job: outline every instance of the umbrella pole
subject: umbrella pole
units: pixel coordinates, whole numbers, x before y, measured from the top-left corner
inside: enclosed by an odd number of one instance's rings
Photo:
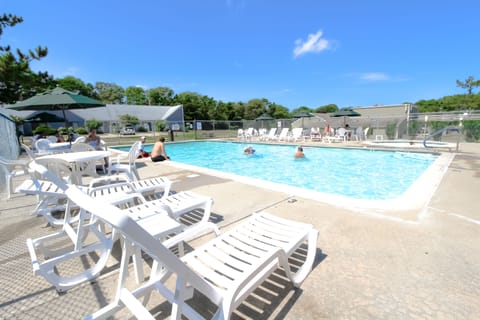
[[[65,129],[68,129],[68,123],[65,113],[65,109],[62,108],[62,112],[64,119]]]

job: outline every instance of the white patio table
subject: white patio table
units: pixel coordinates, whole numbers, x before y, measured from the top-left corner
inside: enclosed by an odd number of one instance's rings
[[[72,170],[72,176],[71,178],[73,183],[82,184],[82,176],[87,175],[95,177],[98,176],[96,169],[96,161],[103,159],[111,155],[111,151],[83,151],[79,152],[75,152],[61,153],[51,154],[43,156],[36,158],[41,160],[56,159],[63,160],[71,164]]]

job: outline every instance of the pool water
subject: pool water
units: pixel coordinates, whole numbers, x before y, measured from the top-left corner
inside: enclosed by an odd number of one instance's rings
[[[239,175],[335,195],[340,195],[356,199],[379,200],[392,199],[398,197],[404,193],[436,159],[437,155],[426,153],[407,153],[387,151],[373,151],[369,149],[352,149],[312,147],[304,146],[305,159],[295,159],[293,155],[297,146],[286,145],[251,144],[255,150],[254,155],[244,155],[243,151],[248,145],[244,143],[203,141],[199,142],[171,143],[166,145],[167,152],[173,161]],[[145,150],[150,152],[152,145],[146,145]],[[128,151],[128,147],[122,149]]]

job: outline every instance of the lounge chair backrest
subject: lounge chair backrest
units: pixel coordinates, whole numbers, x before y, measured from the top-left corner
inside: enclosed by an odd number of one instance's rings
[[[297,139],[301,137],[303,132],[303,128],[293,128],[292,131],[292,136]]]
[[[140,149],[139,150],[140,141],[136,141],[132,146],[129,151],[128,157],[130,165],[134,165],[135,161],[139,155]]]
[[[276,131],[278,129],[274,128],[271,128],[268,134],[268,137],[271,139],[275,137]]]
[[[38,164],[42,165],[50,171],[50,172],[58,177],[60,177],[65,180],[63,181],[71,182],[72,176],[72,171],[69,165],[69,163],[64,160],[60,159],[37,159],[35,160]]]
[[[370,128],[368,127],[364,129],[364,139],[367,140],[368,133]]]

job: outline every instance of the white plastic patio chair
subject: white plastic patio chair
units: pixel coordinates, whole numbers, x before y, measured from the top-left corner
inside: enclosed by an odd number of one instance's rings
[[[121,156],[117,157],[116,161],[110,161],[108,168],[108,174],[110,175],[115,172],[117,173],[124,172],[128,175],[131,180],[140,180],[140,178],[135,162],[138,156],[139,150],[138,146],[140,143],[140,141],[136,141],[131,147],[127,155],[128,163],[121,163]]]
[[[83,205],[86,209],[122,234],[124,243],[116,296],[114,301],[86,318],[89,319],[104,319],[112,315],[125,306],[136,317],[142,319],[155,319],[138,299],[144,297],[145,305],[152,291],[157,291],[172,304],[170,319],[180,319],[182,315],[190,319],[204,319],[187,301],[193,297],[194,289],[199,291],[219,308],[212,318],[217,319],[229,319],[233,311],[265,280],[278,268],[282,268],[294,286],[299,287],[311,270],[315,257],[318,232],[310,225],[276,217],[264,212],[255,214],[239,225],[180,258],[167,249],[177,243],[178,239],[167,240],[161,244],[129,216],[117,208],[109,206],[94,200],[90,201],[80,192],[75,189],[67,192],[70,199]],[[133,291],[125,286],[128,272],[127,265],[128,259],[134,248],[140,248],[154,259],[150,279]],[[176,274],[176,284],[173,291],[163,284],[172,274]],[[296,255],[304,255],[303,264],[290,267],[289,258],[299,262]],[[188,230],[181,234],[185,236]]]
[[[42,138],[35,141],[35,147],[38,153],[49,153],[50,151],[50,143],[51,143],[48,139]]]
[[[29,175],[28,161],[20,160],[11,160],[0,157],[0,165],[3,169],[5,176],[7,191],[7,199],[10,199],[13,192],[13,179],[18,177],[25,176]]]

